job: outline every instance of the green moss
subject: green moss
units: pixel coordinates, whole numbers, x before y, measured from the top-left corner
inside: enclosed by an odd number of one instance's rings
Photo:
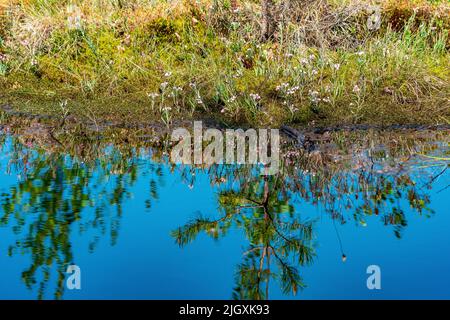
[[[170,20],[163,18],[158,18],[149,22],[137,30],[135,30],[134,35],[141,38],[148,43],[154,43],[158,44],[165,43],[173,43],[177,42],[181,39],[181,35],[184,33],[185,29],[184,30],[185,23],[183,19]]]

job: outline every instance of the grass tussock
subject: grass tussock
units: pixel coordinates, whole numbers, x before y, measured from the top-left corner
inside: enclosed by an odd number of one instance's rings
[[[86,117],[125,121],[158,119],[168,125],[176,118],[212,117],[226,124],[263,126],[287,123],[316,124],[345,123],[446,123],[450,121],[449,98],[449,39],[450,7],[447,1],[400,1],[388,0],[379,2],[344,0],[295,0],[276,2],[272,12],[275,22],[270,37],[264,37],[264,12],[259,1],[195,0],[164,1],[140,0],[57,1],[53,0],[0,0],[0,102],[13,104],[16,108],[47,113],[61,112],[61,104]]]

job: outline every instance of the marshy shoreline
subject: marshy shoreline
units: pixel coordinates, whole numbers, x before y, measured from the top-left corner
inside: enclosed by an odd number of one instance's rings
[[[71,154],[81,158],[96,159],[105,147],[109,145],[125,150],[125,154],[141,148],[152,150],[159,154],[168,154],[172,151],[175,144],[173,136],[175,129],[182,128],[195,135],[193,120],[175,120],[169,127],[157,121],[151,122],[137,122],[133,123],[101,121],[93,122],[88,119],[78,118],[74,115],[68,114],[64,117],[52,115],[44,115],[18,112],[7,106],[1,106],[0,111],[0,133],[13,136],[19,139],[23,144],[44,150],[50,154]],[[317,156],[329,158],[340,154],[346,157],[352,157],[352,150],[359,152],[365,149],[370,150],[384,147],[385,145],[396,146],[401,149],[410,149],[413,155],[417,145],[426,146],[434,141],[440,141],[447,144],[450,136],[450,124],[426,125],[399,124],[395,125],[370,125],[362,124],[346,125],[342,124],[325,127],[307,127],[291,125],[284,125],[270,129],[278,129],[281,145],[280,151],[281,157],[296,155],[301,159],[309,159]],[[223,133],[230,128],[211,119],[201,119],[202,136],[207,129],[217,129]],[[246,130],[252,128],[240,128]]]
[[[450,89],[449,42],[450,8],[447,1],[382,1],[376,5],[370,1],[330,0],[271,2],[274,15],[269,15],[259,1],[244,0],[240,1],[159,1],[151,4],[136,0],[115,2],[110,0],[90,6],[82,1],[9,1],[0,8],[0,104],[26,116],[32,114],[42,117],[62,117],[69,112],[86,122],[116,124],[126,127],[140,127],[142,123],[158,123],[167,128],[179,122],[205,119],[222,127],[279,127],[286,125],[301,128],[356,126],[379,127],[424,125],[429,126],[448,125],[450,120]],[[380,24],[373,28],[369,24],[373,20]]]

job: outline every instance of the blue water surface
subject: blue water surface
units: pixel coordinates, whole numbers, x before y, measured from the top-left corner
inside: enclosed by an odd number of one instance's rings
[[[303,189],[283,188],[292,177],[282,177],[271,185],[269,192],[275,199],[269,209],[271,218],[260,208],[249,207],[252,201],[242,200],[245,196],[234,194],[233,217],[226,218],[223,193],[233,191],[237,193],[254,184],[255,191],[243,191],[249,199],[253,194],[263,195],[264,184],[273,182],[255,174],[244,177],[244,184],[227,176],[223,183],[212,183],[221,175],[206,170],[178,167],[156,160],[148,153],[125,159],[112,157],[113,147],[103,152],[109,155],[102,166],[100,159],[92,163],[78,162],[67,155],[56,157],[19,144],[8,136],[3,143],[0,165],[0,299],[11,299],[200,299],[264,298],[275,299],[450,299],[450,249],[449,174],[446,161],[429,162],[416,157],[414,164],[400,172],[375,172],[370,179],[367,169],[338,171],[335,178],[322,186],[334,199],[323,202],[307,181],[315,178],[312,172],[301,172],[296,176],[304,185]],[[247,277],[238,276],[248,258],[255,254],[256,269],[260,268],[261,251],[253,248],[264,245],[266,236],[274,247],[287,249],[289,242],[272,229],[276,224],[287,239],[301,233],[285,229],[294,224],[294,219],[312,225],[312,238],[304,236],[302,244],[311,248],[311,261],[299,262],[295,248],[290,254],[274,248],[275,253],[288,261],[301,279],[297,285],[283,285],[283,271],[273,253],[264,259],[259,283],[254,281],[259,275],[251,266]],[[197,232],[184,245],[177,241],[175,232],[201,216],[213,220],[222,219],[214,229],[210,224]],[[71,263],[81,268],[81,290],[70,290],[65,286],[69,275],[64,272]],[[368,290],[366,268],[376,264],[381,270],[381,290]],[[376,202],[374,194],[385,185],[381,182],[393,181],[387,192],[388,200]],[[355,186],[355,190],[339,191],[339,179]],[[253,234],[254,227],[242,227],[261,220],[261,232]],[[358,188],[357,176],[364,174],[369,182]],[[82,205],[79,209],[71,202],[78,197]],[[356,210],[366,202],[371,209]],[[401,213],[393,214],[394,207],[400,208]],[[392,197],[398,190],[402,196]],[[113,164],[126,161],[117,167]]]

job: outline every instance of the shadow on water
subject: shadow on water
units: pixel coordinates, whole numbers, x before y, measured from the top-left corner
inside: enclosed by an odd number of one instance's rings
[[[133,200],[145,202],[146,209],[152,211],[152,204],[158,201],[159,189],[164,186],[165,175],[174,176],[180,182],[192,187],[199,183],[196,178],[201,175],[207,176],[210,183],[206,188],[214,190],[217,195],[217,212],[207,216],[197,215],[186,221],[180,221],[169,236],[182,248],[188,246],[202,233],[218,241],[231,230],[241,230],[247,240],[240,263],[235,268],[235,282],[232,296],[236,299],[269,299],[269,286],[279,287],[285,295],[295,294],[306,286],[301,270],[303,266],[315,264],[316,252],[315,248],[320,239],[315,237],[316,217],[297,209],[309,205],[322,208],[333,222],[343,261],[347,256],[337,226],[351,222],[364,226],[369,216],[377,216],[380,223],[390,228],[396,237],[401,238],[408,225],[405,203],[417,214],[427,218],[434,214],[429,194],[438,178],[446,175],[449,162],[448,132],[410,132],[335,133],[318,151],[308,154],[284,143],[282,168],[278,174],[271,176],[261,176],[256,168],[249,166],[228,165],[200,166],[177,166],[168,161],[169,143],[161,142],[157,148],[148,145],[114,144],[102,140],[88,139],[84,143],[64,141],[59,148],[46,148],[45,143],[5,134],[1,135],[1,170],[12,178],[7,188],[3,183],[0,187],[0,226],[13,230],[15,241],[8,248],[8,256],[27,255],[31,264],[22,273],[22,282],[31,289],[37,289],[38,298],[43,298],[51,280],[55,280],[53,296],[58,299],[63,298],[67,266],[78,261],[73,254],[72,234],[77,231],[89,239],[89,251],[94,252],[101,238],[107,238],[113,247],[119,240],[121,220],[127,217],[126,203],[133,197],[132,189],[139,180],[149,185],[147,197]]]

